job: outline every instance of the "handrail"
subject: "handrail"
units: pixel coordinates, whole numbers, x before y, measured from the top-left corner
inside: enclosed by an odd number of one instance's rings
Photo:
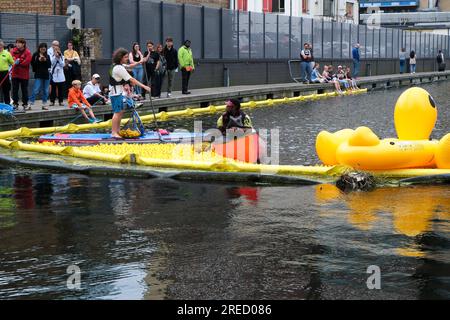
[[[288,60],[289,73],[291,78],[294,82],[299,83],[301,82],[301,77],[294,77],[292,70],[292,65],[291,65],[293,62],[298,63],[296,62],[301,62],[301,60]]]

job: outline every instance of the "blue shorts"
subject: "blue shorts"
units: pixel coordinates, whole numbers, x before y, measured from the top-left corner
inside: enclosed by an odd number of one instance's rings
[[[110,98],[111,102],[112,110],[114,113],[119,113],[123,111],[124,109],[123,95],[117,95],[115,96],[111,96]]]

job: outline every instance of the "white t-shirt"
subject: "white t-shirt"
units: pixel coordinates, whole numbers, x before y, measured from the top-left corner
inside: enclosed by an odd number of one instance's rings
[[[101,93],[101,91],[100,87],[98,83],[94,85],[92,82],[93,81],[89,81],[83,90],[83,96],[84,94],[85,98],[89,98],[93,96],[97,93]]]
[[[113,67],[112,73],[112,77],[118,82],[123,81],[121,80],[129,81],[132,77],[128,72],[123,65],[117,65]],[[110,92],[110,96],[115,96],[123,94],[124,90],[122,85],[118,85],[114,86],[110,85],[109,88]]]

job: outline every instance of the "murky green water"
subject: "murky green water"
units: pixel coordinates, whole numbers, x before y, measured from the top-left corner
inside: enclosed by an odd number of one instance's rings
[[[265,187],[224,184],[187,183],[168,180],[111,179],[71,174],[60,174],[3,167],[0,172],[0,299],[52,298],[57,299],[83,298],[102,299],[261,299],[413,299],[450,299],[450,188],[443,186],[380,188],[372,192],[344,194],[331,185],[300,187]],[[395,135],[392,117],[394,104],[401,90],[390,90],[365,95],[325,100],[297,106],[283,106],[256,110],[251,113],[257,127],[281,128],[281,163],[317,163],[313,148],[315,136],[322,129],[334,130],[361,125],[369,125],[381,136]],[[449,82],[426,87],[438,103],[440,118],[433,136],[437,138],[450,131],[450,115],[448,98]],[[81,271],[81,290],[72,290],[67,287],[67,267],[77,265]],[[367,268],[374,265],[381,269],[381,290],[369,290],[366,284],[368,277]],[[187,124],[184,120],[169,124],[178,127]],[[208,117],[205,125],[215,119]]]

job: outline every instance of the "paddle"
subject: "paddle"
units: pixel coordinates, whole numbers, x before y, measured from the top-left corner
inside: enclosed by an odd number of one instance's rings
[[[13,70],[16,65],[17,64],[13,64],[11,68],[3,79],[0,83],[0,87],[2,87],[3,84],[8,77],[9,79],[9,77]]]

